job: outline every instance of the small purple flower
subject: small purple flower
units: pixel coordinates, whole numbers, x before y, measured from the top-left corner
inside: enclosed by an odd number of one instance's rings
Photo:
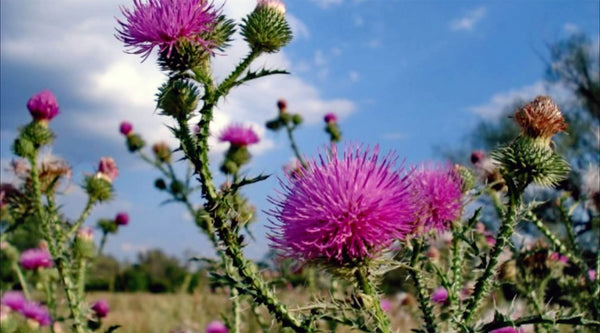
[[[222,323],[218,321],[212,321],[214,322],[210,322],[206,327],[206,333],[228,333],[228,330],[226,326]]]
[[[166,51],[169,58],[173,49],[179,41],[183,40],[202,47],[208,50],[212,44],[211,41],[203,39],[203,35],[212,31],[220,14],[208,0],[149,0],[145,3],[139,0],[134,0],[134,11],[121,7],[121,11],[127,22],[117,20],[120,27],[116,36],[129,49],[128,53],[141,54],[144,61],[156,46],[162,52]]]
[[[20,311],[22,315],[29,319],[36,321],[40,326],[49,326],[52,321],[48,310],[45,306],[32,302],[27,302]]]
[[[431,166],[424,166],[414,172],[411,177],[412,189],[415,201],[418,207],[417,216],[417,232],[426,231],[433,229],[443,231],[448,229],[453,221],[460,217],[462,205],[461,202],[462,193],[461,186],[461,178],[450,164],[445,165]]]
[[[439,287],[432,293],[431,298],[432,302],[440,304],[443,304],[447,302],[448,298],[448,291],[443,287]]]
[[[395,154],[388,154],[380,161],[378,147],[371,151],[358,146],[348,145],[344,151],[342,158],[337,157],[337,147],[330,147],[331,153],[322,153],[318,159],[308,162],[300,177],[287,175],[287,183],[281,181],[283,192],[281,197],[269,199],[276,207],[268,213],[279,221],[272,226],[273,232],[269,236],[273,248],[280,250],[283,256],[297,259],[301,262],[312,260],[324,260],[328,262],[342,263],[372,257],[395,240],[404,238],[412,229],[414,210],[409,189],[409,181],[402,168],[394,168],[397,160]]]
[[[129,216],[127,213],[123,212],[117,214],[115,219],[115,223],[120,226],[124,226],[128,224],[129,220]]]
[[[380,301],[381,309],[385,312],[389,313],[390,312],[392,308],[392,304],[390,300],[386,298],[382,298]]]
[[[126,136],[128,136],[133,130],[133,125],[130,123],[126,121],[122,121],[120,125],[120,133]]]
[[[557,261],[561,263],[567,263],[568,261],[568,257],[564,255],[562,255],[557,252],[553,252],[549,255],[549,259],[552,261]]]
[[[91,308],[94,312],[98,318],[102,318],[106,317],[110,310],[108,303],[105,299],[100,299],[93,303],[93,304]]]
[[[98,170],[100,177],[112,183],[115,180],[119,173],[116,163],[112,157],[102,157],[99,163]]]
[[[521,331],[517,329],[510,326],[509,327],[505,327],[497,329],[492,330],[488,333],[518,333]]]
[[[596,271],[593,269],[589,269],[587,273],[590,280],[591,281],[595,281],[596,277]]]
[[[22,292],[16,291],[6,291],[3,295],[0,301],[0,304],[4,305],[14,311],[19,311],[23,308],[27,301],[25,297]]]
[[[240,146],[245,146],[259,142],[259,138],[255,132],[253,131],[251,127],[245,127],[242,125],[229,125],[221,134],[219,138],[220,142],[228,142],[233,145]]]
[[[336,123],[338,119],[336,115],[337,114],[331,113],[327,113],[324,117],[324,121],[329,124],[330,123]]]
[[[35,121],[49,121],[59,114],[59,107],[56,98],[51,91],[47,90],[43,90],[30,98],[27,103],[27,107]]]
[[[21,266],[25,269],[30,270],[34,270],[40,268],[48,268],[53,266],[53,261],[51,256],[47,249],[37,248],[32,248],[34,249],[29,249],[22,252],[19,262]]]

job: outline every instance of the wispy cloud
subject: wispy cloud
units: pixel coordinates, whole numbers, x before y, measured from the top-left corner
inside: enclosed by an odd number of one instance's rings
[[[322,8],[328,8],[333,5],[338,5],[344,2],[342,1],[344,0],[312,0],[312,1]]]
[[[450,22],[450,26],[451,30],[456,31],[472,31],[477,24],[485,17],[487,11],[485,7],[480,7],[466,13],[466,15],[462,17],[456,19]]]
[[[534,98],[539,95],[548,95],[556,102],[560,105],[571,100],[573,96],[571,91],[567,88],[559,84],[549,84],[543,81],[539,81],[529,85],[519,88],[497,93],[490,97],[489,101],[481,105],[473,106],[466,108],[471,112],[476,114],[487,120],[494,120],[501,116],[507,107],[514,106],[514,102],[526,102]]]

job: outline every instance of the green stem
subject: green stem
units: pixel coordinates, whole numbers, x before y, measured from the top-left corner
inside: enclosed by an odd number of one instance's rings
[[[235,333],[240,333],[241,318],[240,305],[240,300],[239,293],[237,289],[238,288],[233,287],[230,294],[232,303],[232,310],[234,318],[233,319],[232,332]]]
[[[578,326],[579,325],[594,327],[600,327],[600,322],[584,319],[582,315],[567,317],[560,317],[556,318],[545,315],[531,315],[533,316],[522,317],[516,320],[510,320],[496,321],[485,325],[477,332],[486,333],[499,328],[508,327],[518,327],[522,325],[533,324],[550,324],[554,325],[558,324]]]
[[[430,298],[427,290],[422,281],[422,276],[416,267],[422,247],[422,240],[415,240],[413,248],[413,252],[411,257],[409,273],[414,283],[420,308],[422,312],[425,323],[426,332],[431,333],[436,333],[436,327],[433,315],[433,311],[430,302]]]
[[[307,165],[296,143],[293,133],[294,127],[293,129],[287,121],[285,124],[286,132],[288,136],[291,146],[295,156],[301,164],[303,167],[307,167]]]
[[[98,256],[102,255],[103,250],[105,246],[107,239],[108,232],[107,231],[103,231],[103,233],[99,247],[97,255]]]
[[[492,250],[484,272],[477,281],[473,295],[469,299],[466,309],[462,316],[463,324],[467,325],[472,318],[473,314],[477,311],[483,298],[489,293],[488,289],[498,264],[498,259],[505,246],[509,241],[517,222],[517,210],[521,202],[521,196],[522,190],[517,190],[513,187],[509,187],[509,201],[508,210],[504,217],[494,248]]]
[[[380,299],[378,294],[374,286],[370,280],[368,276],[367,267],[360,267],[355,270],[355,275],[359,287],[370,299],[373,303],[370,309],[376,321],[377,326],[376,327],[375,332],[379,332],[384,333],[391,332],[390,324],[389,320],[387,316],[382,309]]]
[[[24,278],[23,273],[18,263],[13,263],[13,268],[18,277],[19,283],[24,294],[27,300],[30,300],[30,295],[28,290],[28,286]]]
[[[84,297],[85,289],[86,276],[87,264],[87,260],[85,259],[81,259],[78,271],[77,284],[78,297],[81,301]]]
[[[227,95],[230,89],[234,86],[237,79],[249,66],[253,60],[254,60],[259,56],[261,52],[257,50],[252,49],[248,55],[242,60],[234,70],[217,88],[215,102],[219,97]]]
[[[90,214],[94,203],[94,200],[90,197],[87,202],[85,207],[83,211],[78,219],[66,235],[66,239],[69,239],[80,229],[84,222]]]

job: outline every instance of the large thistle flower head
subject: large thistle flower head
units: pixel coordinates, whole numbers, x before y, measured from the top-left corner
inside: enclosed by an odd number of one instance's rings
[[[125,17],[125,21],[117,20],[120,27],[117,31],[116,37],[126,45],[130,53],[142,54],[144,61],[157,46],[161,52],[167,52],[167,58],[171,55],[172,50],[180,42],[200,46],[207,50],[213,46],[211,41],[204,38],[213,31],[219,17],[219,12],[209,0],[149,0],[145,2],[134,0],[134,9],[121,8],[122,13]]]
[[[412,192],[417,207],[416,226],[416,232],[434,229],[441,231],[449,229],[453,221],[460,217],[462,205],[461,201],[462,193],[462,183],[461,178],[452,165],[448,164],[435,165],[431,164],[429,165],[424,165],[414,171],[411,176]]]
[[[269,198],[276,206],[268,213],[278,220],[272,224],[272,232],[269,236],[273,248],[277,249],[283,257],[293,258],[302,263],[310,261],[340,265],[356,263],[375,256],[395,240],[404,238],[411,230],[414,211],[409,189],[408,177],[402,167],[396,168],[397,158],[392,152],[380,160],[378,148],[372,149],[354,145],[348,145],[340,158],[335,146],[331,147],[329,152],[320,154],[319,158],[308,162],[299,176],[289,176],[281,182],[283,190],[277,198]]]

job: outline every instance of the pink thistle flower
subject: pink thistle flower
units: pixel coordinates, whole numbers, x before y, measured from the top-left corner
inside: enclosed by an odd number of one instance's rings
[[[595,281],[596,277],[596,271],[593,269],[589,269],[587,273],[590,281]]]
[[[258,0],[257,4],[257,8],[265,7],[274,9],[275,10],[282,14],[285,14],[286,10],[285,6],[283,2],[278,0]]]
[[[141,54],[145,61],[154,48],[158,47],[161,52],[167,51],[167,57],[170,57],[173,48],[178,42],[183,40],[202,47],[209,51],[212,41],[203,39],[203,35],[212,31],[220,14],[208,0],[149,0],[145,4],[138,0],[134,0],[134,11],[121,7],[121,11],[127,21],[116,20],[120,26],[116,36],[129,49],[128,53]]]
[[[119,128],[121,134],[125,135],[123,136],[128,136],[133,130],[133,125],[130,123],[126,121],[122,121]]]
[[[432,302],[440,304],[443,304],[447,302],[448,298],[448,291],[443,287],[438,287],[432,294],[431,298]]]
[[[127,213],[123,212],[117,214],[115,219],[115,223],[120,226],[122,225],[123,226],[127,225],[129,221],[129,216]]]
[[[567,263],[568,261],[568,257],[564,255],[562,255],[557,252],[552,252],[549,256],[550,261],[557,261],[561,263]]]
[[[327,113],[324,117],[324,121],[329,124],[330,123],[336,123],[338,119],[336,114],[332,113]]]
[[[412,189],[415,201],[418,208],[416,217],[418,218],[417,225],[417,232],[422,230],[427,231],[434,228],[440,231],[448,230],[452,222],[460,217],[462,205],[461,202],[462,193],[461,186],[461,179],[450,164],[444,165],[422,167],[414,172],[411,177]]]
[[[497,329],[491,330],[490,333],[519,333],[521,330],[515,328],[511,326],[507,327],[505,327]]]
[[[119,173],[116,163],[112,157],[102,157],[99,163],[98,170],[99,174],[97,176],[104,179],[111,183],[115,180]]]
[[[94,312],[98,318],[103,318],[107,316],[110,310],[108,303],[105,299],[100,299],[93,303],[94,304],[90,307]]]
[[[283,257],[295,258],[302,262],[313,260],[322,260],[339,264],[371,257],[397,239],[403,239],[412,229],[412,221],[414,214],[414,207],[410,196],[408,176],[404,175],[403,168],[395,169],[396,155],[389,153],[383,160],[379,160],[379,148],[371,150],[349,144],[344,151],[343,156],[339,159],[336,146],[330,148],[331,153],[322,153],[318,159],[310,161],[302,171],[302,177],[287,176],[287,183],[281,181],[283,192],[280,198],[268,198],[277,207],[267,213],[279,220],[272,227],[273,233],[269,235],[273,248],[280,250]]]
[[[35,248],[23,251],[20,257],[19,264],[25,269],[30,270],[34,270],[40,268],[48,268],[53,266],[53,260],[50,254],[47,249]]]
[[[206,327],[206,333],[228,333],[228,330],[226,326],[222,323],[218,321],[212,321],[214,322],[210,322]]]
[[[253,131],[251,127],[245,127],[242,125],[229,125],[221,134],[219,138],[220,142],[228,142],[233,145],[240,146],[245,146],[259,142],[259,138],[255,132]]]
[[[6,291],[1,298],[0,303],[1,304],[9,308],[14,311],[19,311],[23,308],[27,301],[25,297],[22,292],[16,291]]]
[[[389,313],[390,312],[392,308],[392,304],[390,300],[386,298],[382,298],[380,301],[381,309],[385,312]]]
[[[30,98],[27,103],[27,107],[35,121],[49,121],[59,114],[59,107],[56,98],[51,91],[47,90],[43,90]]]
[[[45,306],[32,302],[27,302],[20,311],[23,316],[36,322],[41,326],[49,326],[52,321],[48,310]]]
[[[82,240],[90,242],[93,241],[93,237],[94,233],[93,234],[93,229],[89,227],[81,227],[77,232],[77,238]]]
[[[287,101],[284,99],[279,99],[277,102],[277,106],[279,111],[284,113],[287,108]]]

